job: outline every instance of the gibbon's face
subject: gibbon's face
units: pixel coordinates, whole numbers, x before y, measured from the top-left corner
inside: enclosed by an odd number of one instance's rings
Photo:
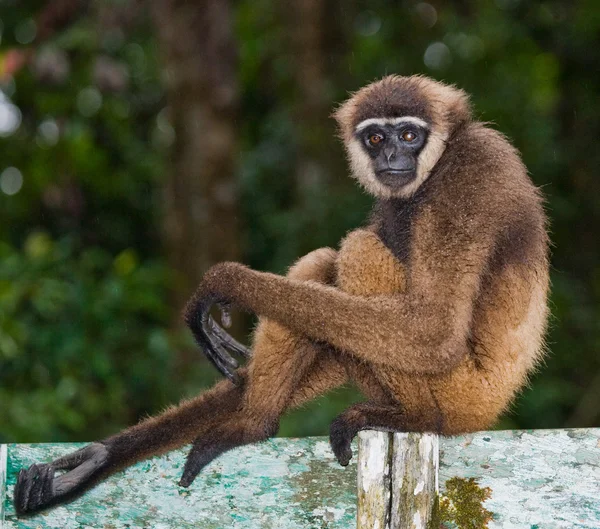
[[[467,95],[462,91],[421,76],[404,77],[392,75],[370,84],[357,91],[335,111],[334,116],[338,124],[347,154],[352,175],[373,196],[384,199],[411,197],[431,175],[446,149],[448,138],[459,125],[469,122],[471,116]]]
[[[414,117],[402,117],[398,118],[375,118],[367,119],[358,124],[355,130],[356,139],[360,142],[371,161],[373,177],[382,185],[389,190],[391,195],[401,194],[403,188],[416,180],[420,153],[426,145],[429,133],[429,128],[424,120]]]

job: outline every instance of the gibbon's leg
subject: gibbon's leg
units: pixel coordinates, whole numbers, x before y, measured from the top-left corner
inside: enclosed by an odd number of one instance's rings
[[[159,416],[150,418],[115,435],[60,458],[48,464],[39,464],[20,471],[14,493],[14,504],[18,515],[33,512],[73,498],[114,472],[147,457],[164,453],[194,440],[204,431],[210,430],[223,421],[223,417],[233,413],[240,407],[248,377],[248,368],[237,370],[239,385],[225,379],[198,396],[169,409]],[[323,282],[330,281],[334,273],[335,251],[323,249],[312,253],[303,258],[289,271],[299,279],[312,279]],[[326,377],[324,381],[318,379],[329,370],[334,371],[339,368],[328,360],[323,360],[322,369],[310,379],[306,381],[298,399],[308,399],[320,392],[326,391],[331,380]],[[60,470],[68,471],[64,474],[56,475]]]
[[[370,401],[353,405],[339,415],[332,423],[330,429],[330,443],[333,451],[340,465],[347,466],[352,457],[351,440],[362,430],[369,429],[393,432],[441,432],[443,419],[441,415],[429,416],[425,414],[413,415],[405,413],[400,404],[382,404]]]
[[[347,378],[345,370],[329,348],[292,333],[285,327],[275,322],[263,319],[257,328],[252,358],[248,370],[248,378],[241,408],[213,428],[206,429],[198,436],[188,456],[180,484],[188,487],[203,467],[219,455],[235,447],[264,440],[276,434],[279,424],[279,418],[290,405],[299,405],[304,398],[309,399],[344,383]],[[288,274],[289,278],[305,281],[309,280],[321,283],[332,283],[334,278],[336,253],[329,249],[321,249],[307,255],[291,268]]]
[[[14,494],[15,511],[20,515],[37,511],[52,505],[69,500],[84,492],[109,475],[142,459],[164,453],[194,440],[205,425],[213,424],[222,414],[232,413],[241,401],[247,375],[247,369],[239,369],[240,383],[237,387],[228,380],[221,381],[200,395],[167,410],[159,416],[146,419],[140,423],[104,440],[96,442],[47,464],[36,464],[19,472]],[[62,470],[67,472],[63,474],[56,473]]]
[[[350,380],[356,383],[362,393],[370,399],[372,403],[386,409],[398,409],[390,405],[394,399],[377,378],[369,364],[360,362],[323,344],[319,345],[303,337],[297,337],[274,322],[269,323],[259,330],[261,348],[254,348],[254,356],[250,368],[242,407],[214,429],[205,429],[203,434],[196,439],[188,457],[180,485],[189,486],[201,469],[223,452],[242,445],[262,441],[274,435],[278,429],[280,416],[288,409],[298,406]],[[300,373],[305,373],[300,379]]]
[[[196,398],[169,409],[161,415],[150,418],[107,439],[90,445],[47,464],[36,464],[19,472],[14,494],[14,503],[17,514],[21,515],[38,511],[47,507],[73,499],[113,473],[145,458],[164,453],[197,439],[199,432],[216,432],[222,423],[229,424],[226,416],[238,417],[237,409],[242,401],[244,388],[247,384],[247,369],[239,369],[238,373],[242,382],[239,386],[235,386],[228,380],[221,381],[212,388]],[[333,357],[325,356],[315,362],[299,383],[299,387],[286,404],[290,407],[295,407],[345,382],[345,370]],[[63,469],[64,474],[56,474]]]
[[[227,416],[221,423],[210,429],[204,429],[203,433],[196,439],[187,459],[180,485],[189,486],[204,467],[219,455],[235,447],[265,440],[275,435],[278,429],[281,415],[288,409],[302,404],[329,390],[344,384],[347,380],[346,370],[333,353],[324,347],[320,347],[303,338],[288,342],[288,346],[275,349],[255,350],[242,408]]]

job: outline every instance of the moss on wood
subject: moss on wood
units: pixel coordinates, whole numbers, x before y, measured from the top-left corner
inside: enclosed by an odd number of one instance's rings
[[[483,507],[483,503],[491,497],[491,489],[487,487],[481,488],[476,478],[465,478],[453,477],[446,482],[446,494],[440,495],[434,506],[432,519],[428,529],[442,529],[453,527],[460,529],[488,529],[488,524],[492,519],[493,513]]]

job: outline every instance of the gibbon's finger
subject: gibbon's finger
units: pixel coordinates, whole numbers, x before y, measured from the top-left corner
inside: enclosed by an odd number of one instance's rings
[[[330,444],[336,458],[341,466],[347,467],[352,457],[352,452],[351,443],[356,432],[351,432],[342,417],[338,417],[331,423],[330,430]]]
[[[236,354],[239,354],[245,358],[249,358],[253,355],[251,349],[245,346],[239,342],[217,324],[211,316],[209,319],[209,326],[212,333],[221,341],[221,345],[230,351]]]
[[[224,374],[223,369],[226,365],[234,369],[238,367],[237,361],[214,340],[209,324],[210,314],[210,306],[208,305],[200,309],[196,312],[194,325],[190,327],[197,343],[203,350],[206,356],[214,363],[218,370]]]
[[[61,497],[74,491],[86,484],[93,475],[105,468],[108,458],[108,450],[107,446],[101,443],[93,443],[83,449],[82,454],[75,456],[82,462],[66,473],[54,477],[53,488],[53,492],[56,497]]]
[[[202,445],[194,444],[191,449],[187,457],[182,476],[180,480],[179,485],[186,488],[190,486],[200,472],[208,463],[214,459],[215,455],[206,450]]]
[[[210,307],[201,310],[194,316],[195,320],[190,327],[191,328],[196,342],[209,360],[217,369],[235,385],[239,385],[240,379],[236,372],[230,367],[227,364],[219,353],[215,349],[205,330],[208,320],[208,312]],[[223,351],[227,357],[233,360],[229,354]]]
[[[213,432],[214,438],[211,442],[203,442],[200,438],[194,442],[186,460],[183,473],[179,485],[183,487],[189,487],[201,470],[217,457],[228,450],[240,445],[223,435],[224,431],[220,431]],[[218,442],[214,441],[218,438]]]
[[[224,362],[219,354],[215,350],[209,340],[203,335],[201,338],[197,337],[196,341],[203,351],[205,355],[217,369],[222,374],[238,386],[238,378],[234,370]]]
[[[213,350],[219,356],[223,363],[234,370],[238,368],[239,364],[236,359],[232,357],[226,349],[222,345],[220,340],[216,337],[211,328],[210,321],[210,316],[205,320],[203,322],[202,328],[206,339],[211,345]]]

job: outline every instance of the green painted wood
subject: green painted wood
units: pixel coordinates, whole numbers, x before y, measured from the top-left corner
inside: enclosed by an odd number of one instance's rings
[[[226,454],[211,464],[188,490],[176,485],[182,471],[186,450],[178,451],[144,462],[116,475],[72,503],[29,518],[17,519],[11,504],[14,482],[19,469],[34,462],[47,461],[71,451],[81,445],[9,445],[0,450],[0,529],[84,529],[95,528],[118,529],[130,528],[183,529],[191,528],[214,529],[295,529],[356,528],[356,465],[352,463],[346,470],[338,466],[324,438],[276,439],[263,444],[245,447]],[[445,482],[452,477],[477,477],[481,487],[489,487],[492,496],[483,504],[495,517],[489,524],[489,529],[600,529],[600,429],[485,432],[440,440],[440,493],[445,493]],[[2,489],[4,482],[2,453],[6,454],[6,490]]]
[[[6,480],[7,458],[7,446],[0,444],[0,529],[3,529],[3,520],[5,519],[4,512],[4,507],[6,495]]]
[[[494,519],[489,524],[489,529],[600,529],[600,429],[567,429],[562,430],[508,431],[485,432],[445,439],[440,441],[440,489],[444,494],[446,481],[453,477],[479,477],[479,486],[491,488],[491,497],[483,505],[494,514]]]
[[[181,450],[140,463],[112,477],[70,504],[27,518],[17,519],[11,503],[14,484],[18,470],[35,462],[51,460],[82,445],[8,445],[8,486],[5,501],[5,520],[0,529],[84,529],[95,528],[118,529],[150,528],[157,529],[304,529],[309,528],[346,529],[355,526],[356,508],[356,465],[352,464],[344,469],[336,463],[325,438],[275,439],[261,444],[244,447],[226,454],[215,461],[198,477],[188,490],[178,486],[187,450]]]

